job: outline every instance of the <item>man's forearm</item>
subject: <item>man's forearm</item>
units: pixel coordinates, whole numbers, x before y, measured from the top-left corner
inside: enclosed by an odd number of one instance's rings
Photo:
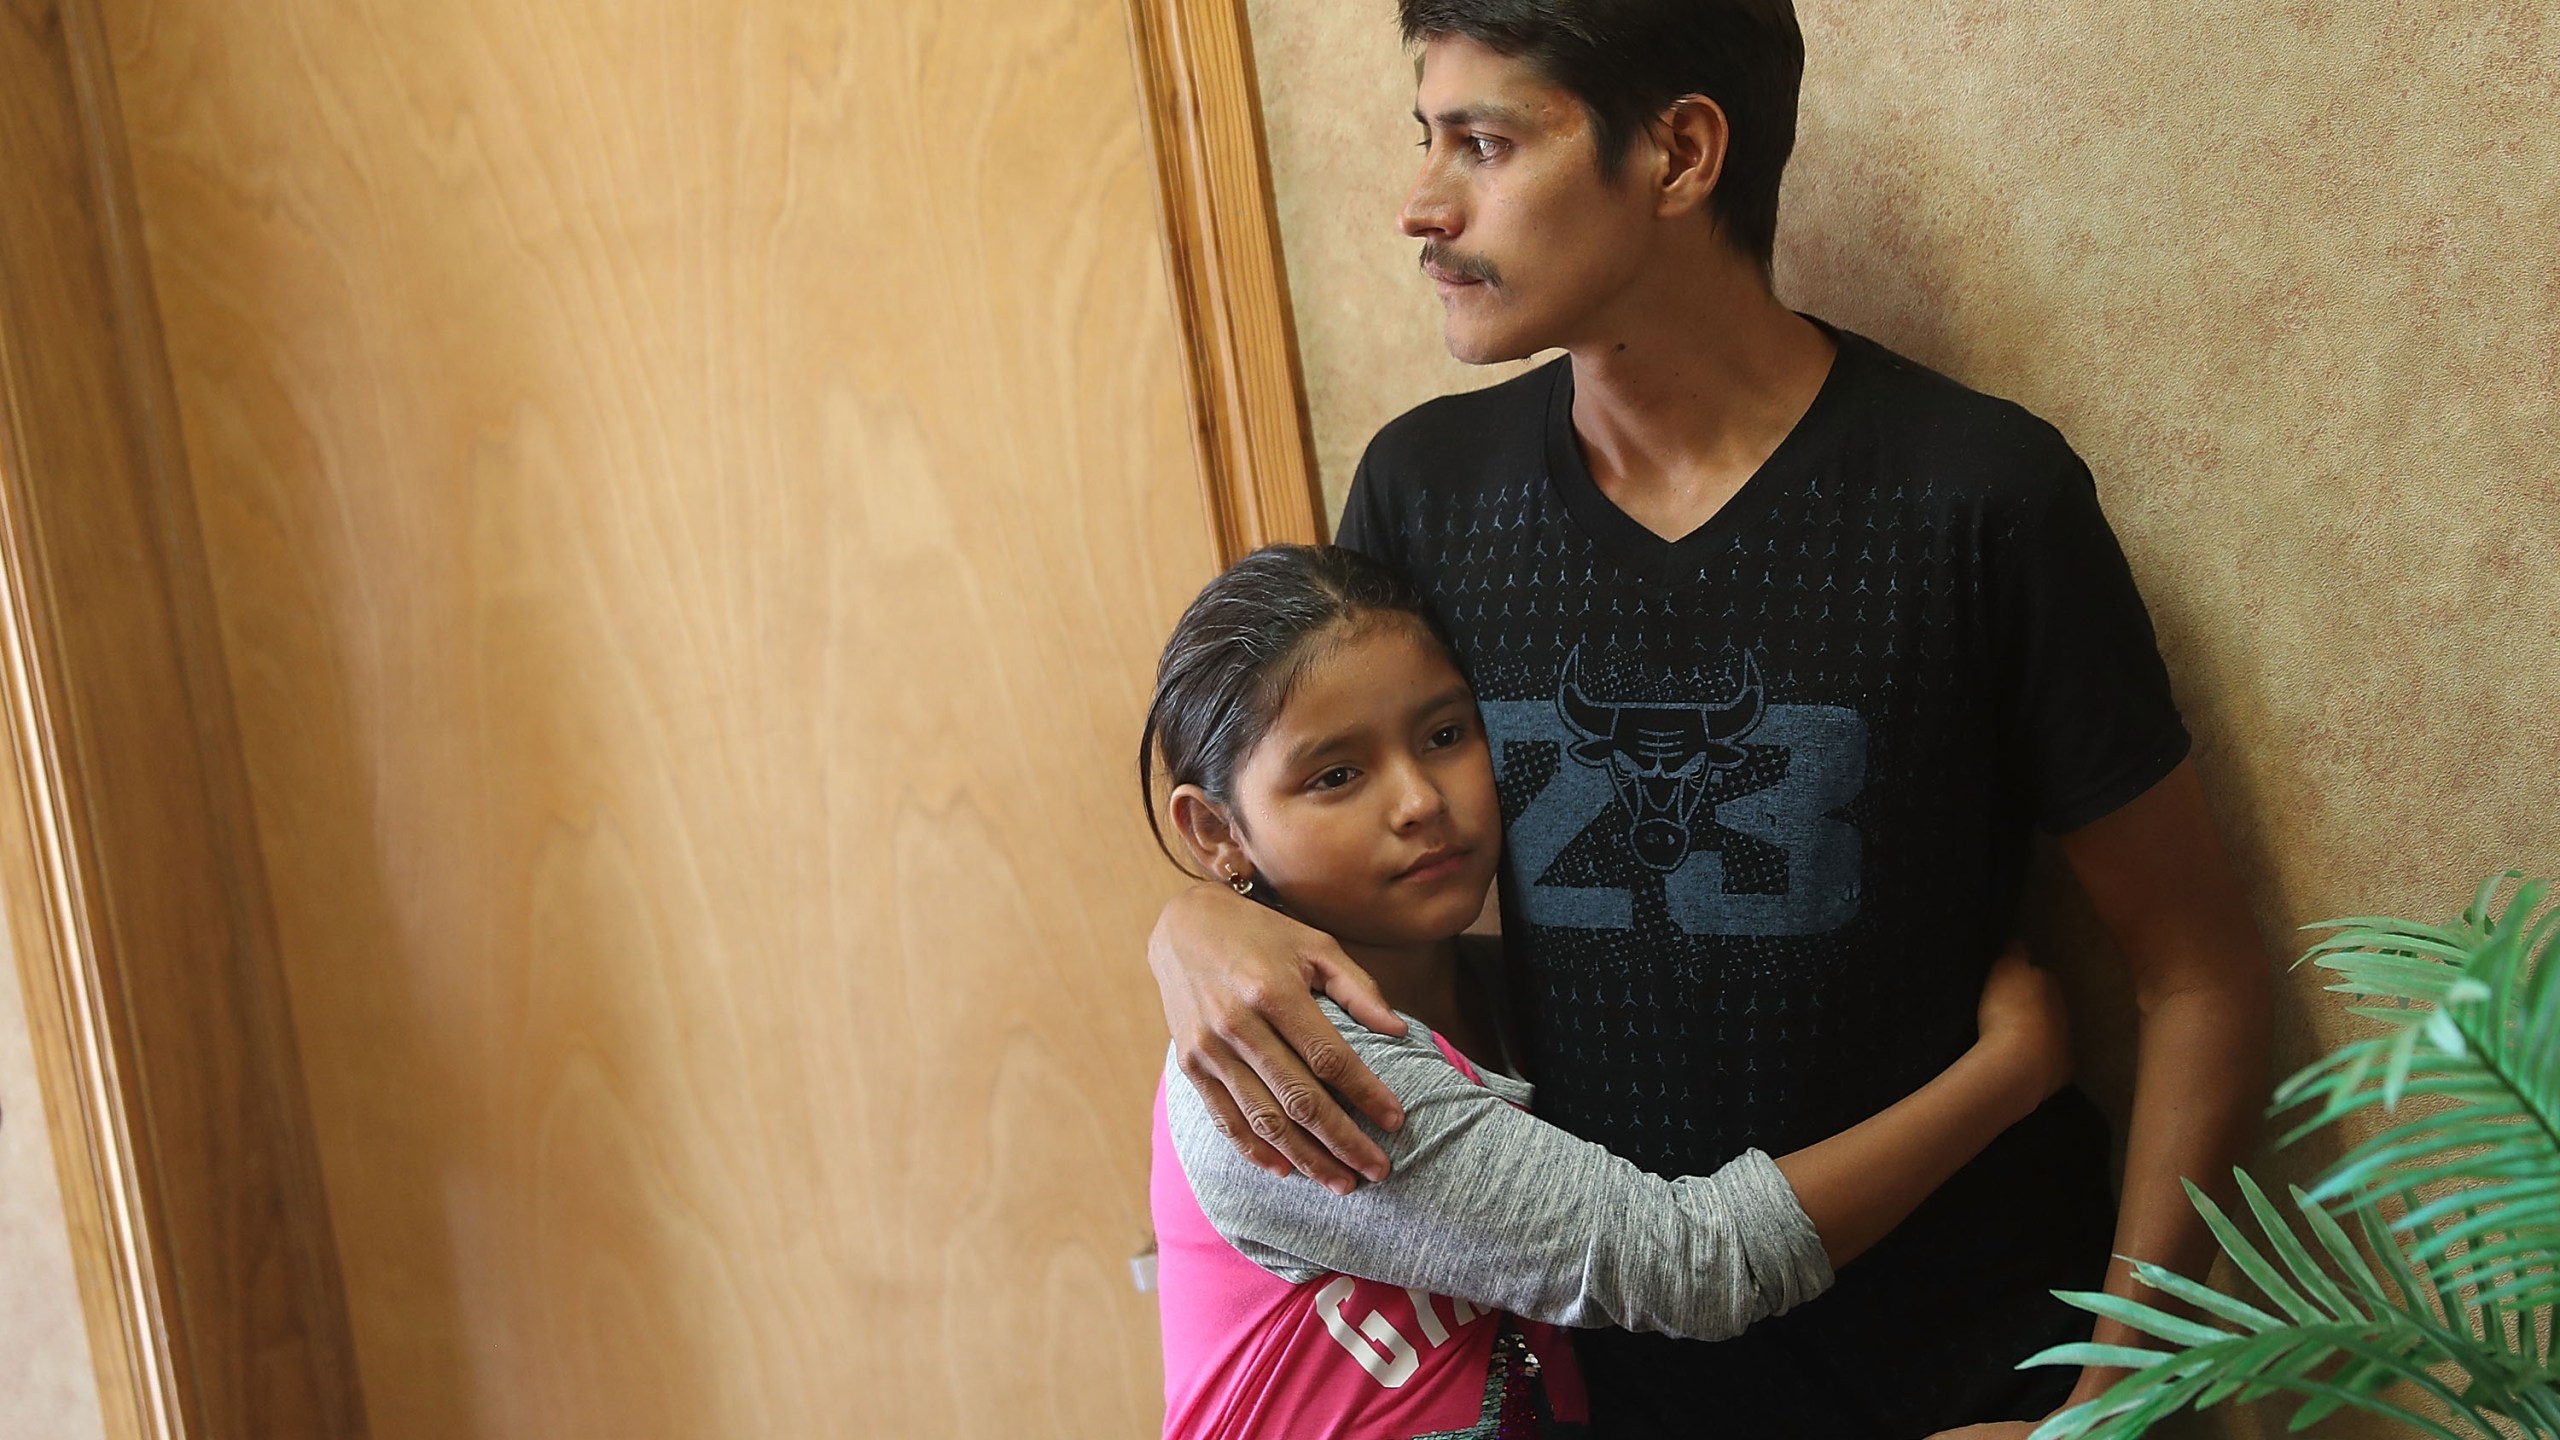
[[[2183,1192],[2181,1179],[2191,1179],[2223,1202],[2232,1198],[2231,1168],[2245,1156],[2257,1137],[2267,1091],[2268,1005],[2261,970],[2235,963],[2230,985],[2189,989],[2149,1002],[2141,1015],[2136,1086],[2113,1255],[2133,1256],[2188,1275],[2202,1276],[2217,1251],[2212,1235]],[[2156,1304],[2162,1298],[2138,1284],[2128,1263],[2115,1259],[2108,1270],[2107,1292]],[[2152,1344],[2118,1321],[2100,1319],[2094,1337],[2102,1343]],[[2073,1399],[2089,1399],[2122,1376],[2123,1371],[2086,1371]]]
[[[2210,1232],[2185,1197],[2180,1181],[2187,1177],[2218,1196],[2228,1193],[2231,1169],[2255,1140],[2266,1095],[2272,980],[2244,892],[2212,823],[2192,759],[2117,811],[2061,837],[2062,850],[2131,967],[2141,1017],[2134,1103],[2114,1251],[2192,1275],[2202,1272],[2214,1252]],[[2151,1300],[2123,1262],[2116,1262],[2104,1288],[2129,1298]],[[2092,1371],[2084,1373],[2074,1399],[2087,1399],[2113,1382],[2118,1372]],[[2105,1343],[2141,1343],[2126,1327],[2102,1320],[2095,1337]]]

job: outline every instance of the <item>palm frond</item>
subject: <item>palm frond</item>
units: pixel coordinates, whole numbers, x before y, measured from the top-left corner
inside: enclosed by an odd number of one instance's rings
[[[2308,1242],[2247,1174],[2235,1172],[2264,1248],[2192,1184],[2187,1192],[2226,1254],[2267,1303],[2258,1305],[2138,1261],[2135,1276],[2200,1319],[2108,1294],[2063,1293],[2062,1299],[2176,1348],[2062,1345],[2024,1363],[2121,1366],[2134,1372],[2106,1394],[2046,1421],[2034,1440],[2132,1440],[2178,1409],[2296,1396],[2295,1432],[2348,1407],[2448,1440],[2518,1434],[2560,1440],[2560,1370],[2555,1370],[2553,1315],[2560,1310],[2560,913],[2545,882],[2521,883],[2499,904],[2513,872],[2486,880],[2462,915],[2446,926],[2370,917],[2336,922],[2303,959],[2338,977],[2329,989],[2367,1002],[2349,1012],[2376,1022],[2377,1033],[2348,1043],[2278,1087],[2275,1111],[2308,1111],[2282,1144],[2347,1118],[2379,1112],[2382,1121],[2313,1185],[2289,1192]]]
[[[2530,1434],[2560,1436],[2550,1419],[2560,1399],[2551,1377],[2505,1343],[2474,1332],[2482,1312],[2438,1291],[2421,1275],[2378,1268],[2315,1200],[2297,1188],[2290,1194],[2327,1264],[2295,1233],[2290,1222],[2245,1172],[2236,1172],[2241,1191],[2268,1244],[2263,1250],[2203,1192],[2190,1184],[2189,1196],[2235,1264],[2274,1308],[2261,1307],[2147,1263],[2135,1262],[2136,1278],[2168,1298],[2194,1306],[2204,1319],[2175,1315],[2153,1305],[2101,1293],[2064,1292],[2064,1300],[2174,1346],[2176,1350],[2082,1344],[2047,1349],[2024,1364],[2110,1365],[2135,1372],[2104,1395],[2052,1417],[2032,1440],[2130,1440],[2182,1409],[2297,1395],[2296,1429],[2348,1406],[2445,1440],[2499,1436],[2502,1419]],[[2400,1252],[2377,1222],[2370,1235],[2395,1260]],[[2458,1389],[2440,1376],[2449,1370],[2466,1377]]]
[[[2346,921],[2304,958],[2342,977],[2330,990],[2394,1002],[2353,1011],[2379,1022],[2383,1033],[2352,1042],[2286,1082],[2276,1093],[2278,1110],[2312,1107],[2310,1116],[2284,1137],[2287,1143],[2338,1120],[2377,1108],[2392,1119],[2351,1149],[2313,1189],[2314,1198],[2342,1209],[2374,1209],[2395,1192],[2387,1177],[2415,1169],[2435,1183],[2432,1197],[2402,1210],[2393,1227],[2423,1241],[2438,1283],[2471,1287],[2523,1309],[2560,1302],[2560,909],[2546,907],[2547,883],[2521,884],[2502,907],[2495,902],[2506,875],[2484,883],[2470,908],[2450,927],[2381,920]],[[2425,1101],[2404,1116],[2404,1100]]]

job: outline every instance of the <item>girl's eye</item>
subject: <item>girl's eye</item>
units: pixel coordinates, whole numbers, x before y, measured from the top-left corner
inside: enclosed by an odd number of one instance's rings
[[[1337,789],[1349,783],[1356,773],[1352,768],[1344,766],[1333,768],[1317,776],[1312,783],[1313,788],[1321,790]]]
[[[1453,723],[1434,731],[1429,740],[1433,748],[1445,748],[1458,744],[1463,737],[1464,731],[1461,725]]]

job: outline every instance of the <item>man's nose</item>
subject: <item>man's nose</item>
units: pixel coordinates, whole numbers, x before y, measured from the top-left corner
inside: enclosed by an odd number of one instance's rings
[[[1401,233],[1409,238],[1452,238],[1456,233],[1456,214],[1448,196],[1440,166],[1427,160],[1400,208],[1398,222]]]

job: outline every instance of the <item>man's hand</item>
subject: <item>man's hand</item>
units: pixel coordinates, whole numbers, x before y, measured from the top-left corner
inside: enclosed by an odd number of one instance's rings
[[[2030,1421],[2002,1421],[1975,1424],[1937,1432],[1927,1440],[2023,1440],[2035,1430],[2040,1422]]]
[[[1295,1168],[1338,1193],[1349,1193],[1360,1175],[1381,1181],[1389,1171],[1385,1155],[1334,1100],[1335,1092],[1386,1131],[1401,1127],[1403,1112],[1393,1093],[1361,1062],[1313,1001],[1322,991],[1371,1031],[1401,1036],[1406,1030],[1369,977],[1330,936],[1206,881],[1168,901],[1149,940],[1149,957],[1181,1069],[1197,1090],[1218,1129],[1249,1161],[1282,1176]]]

